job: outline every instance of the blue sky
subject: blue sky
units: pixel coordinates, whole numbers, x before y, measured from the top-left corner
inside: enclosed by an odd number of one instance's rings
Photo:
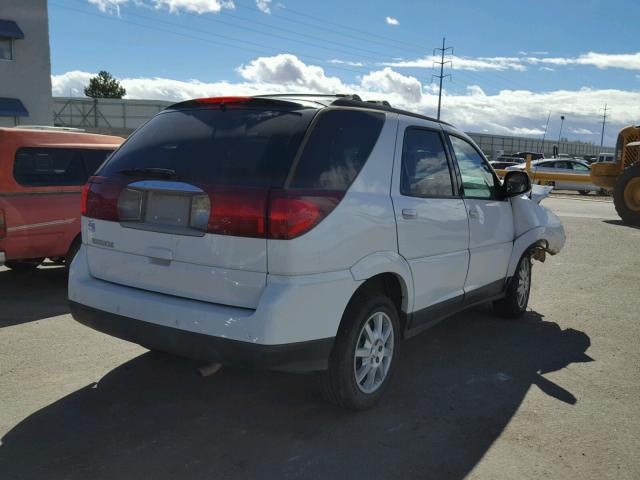
[[[453,48],[453,67],[444,71],[453,75],[452,81],[445,80],[444,114],[466,129],[538,136],[551,112],[550,132],[559,114],[567,115],[567,137],[599,143],[598,114],[604,103],[611,103],[613,128],[640,120],[640,2],[636,1],[429,1],[382,1],[230,0],[49,0],[51,51],[55,95],[80,95],[86,76],[105,68],[123,81],[130,97],[180,99],[196,95],[278,91],[357,91],[389,100],[403,107],[433,115],[435,97],[431,77],[435,72],[431,55],[444,36]],[[606,137],[611,144],[614,132]]]

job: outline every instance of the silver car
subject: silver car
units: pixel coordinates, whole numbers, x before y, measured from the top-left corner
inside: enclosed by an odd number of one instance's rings
[[[583,175],[587,178],[590,174],[590,166],[585,162],[573,159],[548,159],[533,161],[531,163],[531,170],[534,175],[536,172],[553,173],[565,173]],[[587,195],[592,191],[596,192],[600,191],[600,187],[590,183],[562,181],[548,181],[544,180],[537,183],[548,185],[553,185],[555,189],[564,190],[572,190],[577,191],[583,195]],[[527,164],[521,164],[512,166],[506,168],[506,170],[524,170]]]

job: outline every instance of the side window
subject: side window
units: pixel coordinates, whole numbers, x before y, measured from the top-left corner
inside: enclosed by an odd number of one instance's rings
[[[24,147],[16,151],[13,173],[16,181],[23,186],[61,186],[82,185],[87,181],[89,174],[86,169],[82,151],[77,149]]]
[[[488,199],[495,198],[496,180],[490,167],[484,160],[475,148],[468,142],[456,136],[449,136],[462,178],[463,193],[465,197],[472,198]]]
[[[352,110],[331,110],[320,114],[301,155],[291,174],[286,186],[292,188],[304,188],[330,190],[347,190],[364,165],[372,151],[381,131],[385,118],[383,113]]]
[[[589,170],[589,168],[579,163],[574,163],[570,165],[574,168],[572,169],[579,172],[588,172]]]
[[[414,128],[406,129],[403,145],[402,160],[401,193],[406,196],[425,197],[448,197],[453,196],[453,189],[450,171],[441,137],[438,132]]]

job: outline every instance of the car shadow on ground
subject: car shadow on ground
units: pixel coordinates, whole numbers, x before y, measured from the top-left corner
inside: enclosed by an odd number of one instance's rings
[[[603,220],[603,222],[608,224],[617,226],[621,226],[633,229],[640,229],[640,225],[632,225],[625,223],[621,220]]]
[[[69,313],[67,294],[67,276],[65,267],[48,265],[31,271],[23,272],[16,272],[6,269],[0,271],[0,328],[52,317]]]
[[[353,413],[327,404],[318,397],[314,375],[291,375],[226,368],[210,378],[197,377],[194,362],[148,352],[112,370],[97,383],[80,389],[26,418],[3,437],[0,447],[0,470],[6,478],[88,479],[295,478],[413,478],[461,479],[477,464],[514,415],[530,387],[536,385],[559,401],[571,405],[579,401],[569,392],[541,376],[576,362],[592,361],[585,353],[591,341],[584,332],[562,328],[531,311],[520,321],[499,321],[487,310],[475,310],[459,315],[404,344],[398,373],[382,402],[371,411]]]

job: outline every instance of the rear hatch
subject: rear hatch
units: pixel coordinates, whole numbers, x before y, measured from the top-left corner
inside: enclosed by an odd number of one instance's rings
[[[282,188],[305,133],[317,111],[316,107],[278,100],[229,98],[185,102],[162,112],[133,134],[90,181],[83,193],[83,230],[91,276],[104,280],[133,287],[192,299],[255,309],[266,283],[267,265],[267,234],[266,213],[271,189]]]

